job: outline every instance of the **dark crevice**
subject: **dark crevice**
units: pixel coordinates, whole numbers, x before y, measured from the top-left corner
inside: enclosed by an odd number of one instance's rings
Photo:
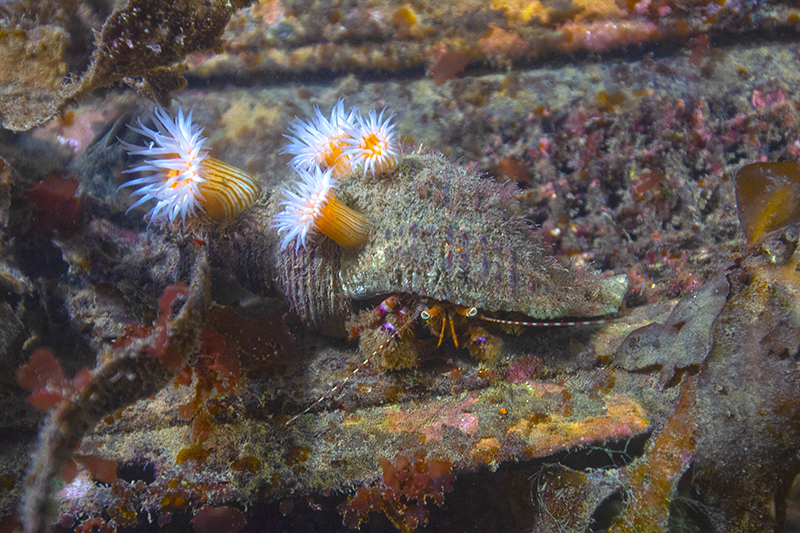
[[[704,504],[700,501],[697,489],[693,482],[695,474],[693,464],[683,475],[678,483],[675,495],[671,502],[668,520],[670,532],[689,532],[714,531]]]
[[[14,252],[20,269],[28,278],[56,278],[67,273],[70,266],[64,261],[62,252],[51,240],[43,239],[34,239],[26,240],[18,239]]]
[[[600,532],[608,530],[618,515],[623,511],[626,504],[626,497],[623,491],[619,490],[610,495],[597,506],[590,520],[587,532],[592,533]]]
[[[635,374],[654,374],[659,373],[662,369],[664,365],[657,363],[649,365],[639,368],[628,370]]]
[[[613,468],[619,468],[627,465],[644,454],[644,448],[651,434],[647,432],[630,438],[595,446],[590,446],[574,450],[569,450],[556,455],[553,461],[574,470],[589,470]]]
[[[699,372],[700,368],[698,364],[693,364],[686,367],[675,367],[675,371],[673,375],[670,379],[665,385],[665,388],[668,389],[678,385],[682,382],[684,375],[688,374],[690,376],[695,375]]]
[[[117,469],[117,478],[130,482],[142,481],[149,485],[155,481],[156,475],[155,465],[153,463],[142,461],[135,461],[119,465]]]

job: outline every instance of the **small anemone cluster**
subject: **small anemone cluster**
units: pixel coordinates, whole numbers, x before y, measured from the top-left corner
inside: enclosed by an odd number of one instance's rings
[[[369,232],[369,224],[363,216],[337,199],[334,193],[338,180],[354,170],[362,169],[364,177],[369,173],[375,176],[395,166],[399,159],[399,143],[392,120],[393,115],[384,118],[385,109],[379,112],[373,109],[364,118],[356,107],[346,113],[343,101],[339,100],[327,118],[315,105],[315,117],[307,122],[297,118],[289,128],[290,134],[285,136],[290,142],[282,151],[293,156],[288,164],[297,172],[297,179],[284,193],[284,198],[280,204],[282,210],[274,217],[272,226],[282,235],[281,250],[285,249],[294,239],[296,251],[305,246],[307,236],[318,230],[344,248],[355,249],[366,243]]]
[[[180,106],[174,119],[159,105],[154,112],[153,121],[155,129],[148,128],[137,118],[138,127],[129,125],[129,129],[150,140],[145,147],[120,141],[128,155],[145,157],[141,163],[122,172],[127,173],[139,173],[144,175],[121,184],[120,188],[137,187],[130,195],[139,197],[127,210],[129,211],[153,199],[156,203],[145,216],[149,224],[161,220],[168,220],[171,225],[178,220],[185,226],[188,219],[203,215],[216,222],[230,222],[254,203],[260,192],[260,187],[254,178],[243,171],[211,157],[200,127],[192,122],[192,113],[184,114]]]
[[[334,176],[342,177],[354,168],[362,167],[365,177],[368,171],[374,174],[384,172],[396,164],[399,156],[394,124],[390,121],[394,115],[390,115],[384,119],[385,109],[379,113],[373,108],[365,118],[356,107],[345,113],[344,100],[339,100],[332,110],[330,118],[325,117],[317,106],[314,107],[316,117],[306,121],[296,118],[289,128],[290,134],[285,136],[290,142],[282,151],[294,155],[288,164],[300,173],[306,171],[311,172],[315,169],[331,170]]]
[[[337,199],[334,192],[339,180],[352,171],[361,169],[364,175],[378,175],[398,164],[400,150],[392,115],[385,116],[387,110],[372,110],[364,117],[356,107],[346,113],[343,101],[339,99],[328,118],[315,106],[315,117],[307,122],[296,118],[285,137],[291,141],[282,151],[292,155],[289,165],[297,173],[297,179],[284,193],[280,212],[272,220],[281,238],[281,251],[294,241],[296,251],[305,246],[307,236],[316,232],[322,233],[344,248],[357,249],[367,242],[370,225],[363,216]],[[143,157],[142,162],[122,172],[142,175],[123,184],[119,188],[134,187],[131,196],[138,197],[128,211],[152,200],[156,203],[145,216],[149,224],[161,220],[186,225],[188,219],[204,216],[216,222],[230,222],[254,203],[260,192],[259,184],[247,173],[211,157],[200,127],[192,122],[192,112],[185,115],[180,107],[174,119],[162,107],[156,107],[153,118],[154,129],[147,127],[140,121],[129,129],[148,140],[145,146],[119,141],[129,155]]]

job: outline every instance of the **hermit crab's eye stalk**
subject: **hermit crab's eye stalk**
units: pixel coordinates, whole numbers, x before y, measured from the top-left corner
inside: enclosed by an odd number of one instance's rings
[[[338,182],[331,176],[332,169],[322,170],[317,168],[312,171],[299,171],[299,179],[292,188],[284,193],[285,198],[280,204],[284,209],[273,218],[272,227],[278,228],[278,234],[287,233],[281,239],[281,249],[285,248],[296,237],[295,249],[305,245],[306,235],[318,230],[344,248],[357,248],[367,243],[369,232],[369,224],[363,216],[337,199],[333,193],[333,189]]]
[[[367,118],[363,118],[358,114],[356,127],[351,128],[350,133],[352,138],[345,141],[347,145],[344,149],[343,154],[352,163],[362,165],[365,177],[368,171],[373,174],[385,172],[395,166],[399,159],[399,143],[395,131],[395,125],[391,123],[394,114],[384,119],[385,108],[378,115],[374,109],[369,112]]]
[[[210,157],[200,128],[192,122],[192,112],[185,116],[180,107],[174,121],[162,107],[156,107],[154,119],[155,130],[146,127],[138,120],[139,127],[130,126],[131,130],[151,140],[147,146],[139,146],[124,142],[120,142],[129,155],[144,156],[145,160],[141,164],[122,172],[145,174],[123,184],[120,188],[137,187],[130,195],[140,197],[129,207],[128,211],[150,200],[156,200],[156,205],[145,215],[150,223],[164,218],[173,224],[178,218],[185,226],[187,216],[194,217],[204,213],[214,221],[221,222],[231,221],[240,213],[252,205],[260,192],[258,183],[245,172]]]

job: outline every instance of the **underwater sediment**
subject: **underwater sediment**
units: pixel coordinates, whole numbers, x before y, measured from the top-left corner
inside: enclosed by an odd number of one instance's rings
[[[35,20],[3,8],[3,35],[41,69],[1,77],[0,108],[37,84],[44,92],[4,117],[5,125],[28,133],[0,132],[1,316],[0,525],[14,531],[43,414],[26,402],[32,387],[34,402],[71,402],[87,426],[77,449],[62,452],[65,474],[50,476],[59,528],[138,530],[261,530],[411,529],[511,531],[660,530],[765,531],[793,527],[792,486],[798,467],[798,227],[792,218],[749,243],[736,215],[735,178],[742,165],[759,161],[796,161],[799,155],[797,10],[782,3],[584,2],[455,2],[440,10],[424,2],[327,5],[312,2],[264,1],[248,7],[216,1],[196,37],[175,48],[133,47],[129,57],[108,53],[123,42],[166,45],[146,40],[157,18],[125,19],[135,1],[100,12],[71,19],[56,10]],[[370,289],[321,292],[327,282],[280,252],[271,217],[292,173],[281,150],[291,120],[331,109],[340,98],[364,111],[388,107],[401,134],[406,164],[391,177],[367,176],[340,184],[339,198],[366,215],[379,236],[352,257],[324,239],[302,253],[335,258],[335,272],[359,288],[375,269],[452,272],[451,292],[428,293],[422,280],[373,276]],[[254,176],[265,193],[235,224],[148,225],[120,186],[132,161],[116,140],[137,141],[125,125],[154,107],[139,95],[178,100],[203,129],[214,156]],[[571,305],[554,312],[490,308],[511,279],[511,262],[486,263],[490,281],[480,284],[484,263],[457,255],[515,232],[550,269],[584,272],[608,284],[622,276],[628,281],[619,318],[606,324],[558,328],[485,326],[496,340],[491,357],[477,358],[465,348],[478,322],[459,322],[456,313],[474,304],[493,319],[586,318],[616,310],[619,300],[597,313]],[[422,295],[438,303],[449,318],[412,324],[416,360],[402,366],[373,360],[307,414],[286,423],[351,374],[373,350],[344,339],[348,314],[373,312],[390,295],[399,301],[391,313],[414,312]],[[309,281],[303,294],[325,294],[336,313],[309,317],[281,285],[279,265]],[[101,409],[82,397],[81,369],[110,369],[138,358],[148,363],[91,383],[109,391]],[[39,372],[57,377],[52,359],[62,366],[58,395],[44,383],[17,378],[19,368],[44,346],[55,355]],[[93,60],[79,105],[58,87],[66,72],[80,74]],[[450,219],[444,206],[456,194],[476,213],[469,224]],[[155,390],[115,388],[127,376],[158,376]],[[195,294],[213,303],[187,321],[190,280]],[[784,199],[771,196],[762,219],[797,196],[789,188]],[[176,16],[167,35],[190,31],[194,21]],[[92,96],[93,89],[122,79],[140,92],[118,87]],[[497,196],[501,211],[483,210],[479,195]],[[549,292],[575,295],[571,277]],[[99,29],[109,17],[95,53],[89,31]],[[409,214],[414,198],[432,202]],[[447,169],[467,177],[447,183]],[[380,329],[386,318],[362,320]]]

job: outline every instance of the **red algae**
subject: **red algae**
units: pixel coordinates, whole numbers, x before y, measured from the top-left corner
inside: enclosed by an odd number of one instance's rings
[[[27,401],[40,410],[47,410],[60,402],[68,388],[68,383],[64,375],[62,367],[51,351],[46,348],[40,348],[31,355],[29,362],[17,369],[16,376],[17,382],[23,387],[29,390],[31,394]]]
[[[286,456],[286,463],[292,465],[306,462],[308,460],[311,449],[306,446],[295,446],[289,450]]]
[[[238,459],[232,462],[230,466],[232,470],[239,472],[255,472],[261,468],[261,461],[255,457],[251,456],[246,456]]]
[[[216,308],[211,314],[209,322],[215,327],[203,331],[200,336],[200,346],[192,366],[183,368],[174,381],[174,386],[190,386],[194,382],[194,394],[191,401],[178,407],[178,415],[185,420],[193,420],[191,440],[196,443],[206,442],[214,430],[214,418],[220,411],[219,400],[234,390],[242,382],[240,354],[244,355],[248,364],[258,366],[278,353],[282,353],[293,345],[294,339],[281,319],[274,314],[248,321],[228,308]]]
[[[75,527],[75,532],[86,533],[107,533],[111,530],[104,519],[99,517],[95,517],[87,520],[83,521]]]
[[[0,474],[0,491],[10,491],[14,489],[16,484],[13,477],[7,473],[2,473],[4,474]]]
[[[531,172],[527,165],[523,161],[518,158],[512,157],[504,157],[493,170],[498,174],[522,183],[530,183],[531,179]]]
[[[113,460],[109,460],[93,455],[79,455],[77,454],[73,456],[75,461],[79,463],[86,468],[91,474],[93,479],[108,484],[113,484],[117,478],[117,462]]]
[[[294,508],[294,500],[291,498],[286,498],[280,502],[279,507],[279,512],[284,516],[288,516],[293,512]]]
[[[93,373],[87,369],[80,369],[71,381],[67,380],[60,364],[49,348],[40,348],[33,353],[28,363],[17,368],[16,377],[19,384],[31,392],[26,401],[41,411],[46,411],[57,405],[66,397],[76,391],[80,392],[90,381]]]
[[[22,522],[18,515],[14,514],[1,518],[0,521],[0,533],[15,533],[22,530]]]
[[[214,507],[210,505],[204,505],[195,515],[191,521],[196,533],[238,533],[245,525],[245,518],[242,512],[237,508],[230,506],[226,506]]]
[[[189,461],[195,462],[198,465],[202,465],[209,456],[211,451],[203,448],[202,443],[198,443],[190,447],[180,450],[177,455],[176,459],[176,463],[180,464]]]
[[[167,369],[177,369],[181,363],[181,356],[177,351],[167,346],[168,335],[167,324],[173,306],[178,299],[186,296],[187,292],[187,285],[184,283],[177,283],[167,286],[158,301],[158,305],[161,313],[155,324],[155,338],[154,347],[150,352],[150,356],[158,359]]]
[[[50,236],[56,233],[62,236],[68,236],[74,234],[80,227],[82,220],[82,207],[80,198],[74,197],[80,183],[75,178],[62,178],[51,174],[31,186],[25,193],[26,200],[34,213],[33,221],[36,232],[42,236]]]
[[[19,384],[30,391],[34,392],[45,388],[49,385],[56,386],[66,386],[66,380],[61,365],[50,350],[46,348],[40,348],[32,354],[27,364],[23,365],[17,370],[16,377]]]
[[[438,86],[453,78],[469,64],[470,60],[468,54],[460,50],[444,50],[434,55],[428,67],[428,73],[432,76],[434,83]]]
[[[178,411],[179,416],[186,420],[194,419],[191,440],[201,443],[208,439],[213,429],[212,417],[218,413],[220,407],[215,403],[210,401],[215,390],[219,396],[229,393],[241,380],[238,356],[235,351],[226,351],[226,345],[225,338],[213,330],[207,330],[200,334],[201,345],[193,366],[184,368],[175,379],[175,385],[192,385],[192,374],[196,376],[195,393],[190,403],[179,406]]]
[[[355,494],[339,507],[345,525],[352,529],[358,529],[368,518],[370,512],[381,510],[399,531],[409,532],[427,524],[430,512],[424,508],[428,498],[440,507],[444,502],[444,494],[452,491],[455,477],[452,473],[452,463],[441,460],[418,460],[413,463],[406,457],[398,455],[393,465],[387,458],[380,458],[379,462],[383,471],[382,487],[370,488],[360,487]]]
[[[134,339],[140,339],[153,336],[153,345],[147,348],[148,357],[157,358],[162,365],[171,370],[177,370],[181,363],[181,355],[173,348],[167,346],[168,336],[167,325],[173,306],[180,299],[186,296],[188,289],[186,283],[175,283],[166,287],[157,301],[160,313],[153,326],[144,326],[135,323],[128,325],[125,329],[125,334],[113,341],[111,346],[116,349],[121,349],[130,345]]]
[[[644,193],[652,190],[657,187],[667,179],[665,175],[660,169],[652,168],[639,175],[639,179],[631,188],[632,192],[636,195],[638,200],[641,201]]]

